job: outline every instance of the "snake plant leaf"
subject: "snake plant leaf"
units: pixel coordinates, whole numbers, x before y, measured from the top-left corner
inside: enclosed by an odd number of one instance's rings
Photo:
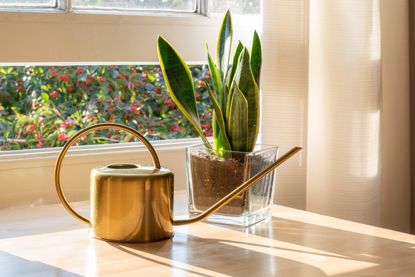
[[[217,126],[219,134],[216,138],[217,138],[217,142],[215,142],[215,149],[218,156],[223,156],[223,150],[227,150],[228,151],[232,150],[230,143],[227,136],[225,121],[220,107],[208,83],[205,83],[207,88],[208,93],[214,110],[214,117],[212,121],[216,126]],[[214,138],[215,139],[215,135]]]
[[[244,47],[242,43],[239,41],[236,49],[234,54],[233,61],[230,71],[229,75],[227,76],[228,78],[228,87],[230,88],[235,74],[238,63],[238,61],[240,54],[242,51]]]
[[[240,56],[234,78],[234,82],[242,92],[248,102],[248,122],[249,136],[247,144],[247,151],[251,151],[254,149],[256,141],[258,136],[259,128],[259,119],[260,115],[259,108],[259,89],[252,73],[250,63],[250,58],[248,50],[247,51],[246,46],[242,51]]]
[[[247,142],[249,138],[248,119],[248,102],[243,93],[239,88],[237,84],[233,82],[232,89],[233,87],[230,107],[228,125],[228,132],[229,138],[233,151],[240,151],[244,152],[251,151],[248,147]]]
[[[208,65],[211,76],[213,87],[216,93],[218,101],[220,105],[223,105],[224,101],[223,89],[223,85],[219,70],[218,69],[215,64],[208,50],[207,49],[208,59]]]
[[[256,82],[259,87],[262,61],[262,51],[261,42],[258,34],[255,30],[253,37],[252,49],[251,54],[251,69]]]
[[[158,56],[168,92],[173,100],[181,111],[193,126],[203,141],[206,147],[211,148],[211,145],[205,136],[201,127],[195,98],[192,76],[188,67],[182,58],[178,53],[163,37],[159,36],[157,48]]]
[[[218,36],[217,41],[217,48],[216,50],[218,67],[222,75],[223,79],[228,69],[228,67],[230,56],[232,40],[232,36],[233,30],[231,16],[229,9],[225,14],[222,23],[220,27]]]
[[[207,47],[206,46],[208,57],[208,65],[211,76],[213,87],[216,93],[218,100],[218,102],[213,94],[214,93],[209,93],[211,100],[213,106],[214,104],[212,100],[213,97],[216,102],[221,107],[224,103],[224,99],[222,79],[221,78],[220,73],[215,64],[211,56]],[[217,114],[217,112],[214,108],[212,115],[212,127],[214,142],[214,146],[217,156],[222,156],[223,150],[225,147],[224,143],[223,134],[218,122],[217,117],[222,116]],[[208,92],[210,88],[207,84]]]

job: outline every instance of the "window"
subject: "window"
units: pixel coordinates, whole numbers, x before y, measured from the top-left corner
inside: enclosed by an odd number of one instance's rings
[[[11,10],[37,9],[40,11],[50,8],[67,9],[67,3],[71,3],[71,9],[75,11],[83,11],[87,10],[102,11],[122,11],[126,12],[137,11],[143,11],[156,12],[160,11],[177,12],[182,12],[206,14],[205,7],[208,6],[211,13],[222,13],[229,9],[235,14],[246,15],[259,14],[260,10],[260,0],[244,0],[240,1],[230,0],[5,0],[0,3],[0,9],[7,8]]]
[[[129,6],[123,10],[115,10],[109,6],[112,1],[99,2],[109,4],[105,7],[91,6],[99,1],[75,0],[6,0],[2,0],[0,6],[0,36],[2,40],[0,47],[0,69],[13,68],[13,73],[3,73],[1,84],[6,84],[5,78],[13,78],[13,74],[33,74],[42,68],[46,74],[49,70],[48,66],[57,67],[57,72],[81,67],[87,71],[93,66],[107,68],[114,65],[119,69],[157,64],[156,40],[158,35],[162,35],[171,42],[187,61],[200,65],[206,61],[205,43],[209,44],[212,54],[216,44],[217,32],[221,19],[221,15],[205,16],[207,0],[159,1],[121,1],[125,3],[139,3],[135,6]],[[9,143],[5,151],[0,151],[0,180],[8,180],[7,188],[13,188],[14,193],[0,193],[0,207],[11,206],[17,203],[35,204],[56,201],[56,196],[53,190],[53,166],[59,149],[47,148],[7,151],[12,148]],[[119,143],[102,145],[73,147],[64,165],[64,187],[67,182],[68,197],[72,200],[84,199],[88,189],[88,178],[90,169],[96,166],[116,162],[150,163],[145,148],[135,143]],[[201,142],[199,138],[173,139],[146,134],[150,137],[161,140],[151,142],[160,155],[162,166],[175,171],[175,189],[185,188],[185,162],[184,147]],[[241,40],[250,45],[252,30],[256,25],[246,20],[238,21],[235,13],[236,41]],[[152,10],[148,3],[166,3],[165,9]],[[58,90],[70,90],[63,80],[58,80]],[[44,91],[52,104],[54,99],[53,88]],[[38,88],[35,96],[42,102],[42,90]],[[33,136],[30,147],[36,147],[39,141]],[[16,132],[7,138],[19,139]],[[169,4],[180,2],[182,6],[174,6]],[[17,85],[12,82],[8,82],[12,87]],[[33,73],[26,72],[32,68]],[[217,12],[223,13],[218,7]],[[4,110],[5,103],[1,102]],[[2,135],[3,142],[6,137]]]
[[[24,0],[26,1],[18,0],[2,0],[4,1],[0,2],[0,7],[55,7],[56,5],[56,0]]]
[[[0,67],[0,151],[11,150],[16,150],[62,146],[68,139],[72,135],[82,127],[97,123],[108,122],[115,122],[125,124],[139,131],[150,140],[157,140],[196,137],[196,133],[167,94],[162,73],[160,67],[155,65],[112,65],[110,66],[18,66]],[[208,93],[205,88],[205,83],[208,71],[206,66],[201,65],[190,67],[195,81],[196,96],[203,130],[207,136],[211,136],[211,128],[210,124],[211,110]],[[105,144],[125,141],[128,142],[131,137],[113,130],[103,131],[90,135],[78,144]]]
[[[127,0],[129,1],[121,0],[72,0],[72,7],[75,9],[97,9],[128,10],[140,10],[157,11],[162,10],[167,11],[171,11],[196,12],[196,0]]]
[[[14,11],[27,11],[36,12],[34,11],[41,12],[61,12],[65,10],[67,6],[67,2],[64,0],[4,0],[0,2],[0,12],[9,11],[13,12]]]
[[[240,1],[228,0],[212,0],[210,3],[210,11],[213,13],[222,13],[229,9],[232,11],[232,14],[247,15],[259,15],[260,13],[260,0],[244,0]]]
[[[25,149],[61,146],[67,137],[86,123],[74,118],[76,113],[67,114],[58,120],[55,115],[43,116],[39,112],[46,113],[49,105],[59,109],[68,107],[62,101],[71,99],[77,103],[70,105],[84,110],[77,118],[83,118],[91,112],[83,108],[90,100],[81,103],[72,96],[81,92],[87,100],[94,94],[81,88],[78,83],[86,86],[85,81],[91,81],[87,75],[94,77],[95,87],[98,91],[115,89],[109,82],[123,82],[117,78],[122,75],[116,73],[127,69],[128,65],[120,65],[114,70],[104,65],[123,63],[143,65],[157,61],[155,42],[158,34],[162,34],[174,43],[187,60],[206,61],[206,54],[204,45],[207,41],[214,49],[217,28],[220,23],[222,12],[230,8],[238,14],[250,15],[259,13],[260,0],[228,1],[211,0],[211,12],[221,14],[211,18],[201,17],[131,16],[117,16],[97,14],[59,14],[1,13],[0,22],[0,34],[10,42],[0,46],[0,61],[5,61],[7,65],[0,68],[0,113],[2,117],[0,124],[0,150]],[[186,11],[191,12],[207,1],[185,0],[70,0],[73,9],[101,9]],[[145,134],[151,139],[171,139],[195,136],[194,132],[190,126],[182,129],[180,113],[175,109],[174,114],[178,117],[178,125],[158,126],[154,119],[161,120],[163,115],[153,113],[151,123],[137,126],[150,131]],[[60,0],[4,0],[1,5],[15,6],[52,7],[64,1]],[[98,117],[88,123],[101,122],[114,119],[108,117],[109,105],[102,105],[95,108],[94,116]],[[31,129],[42,128],[36,118],[41,118],[41,123],[53,126],[60,125],[70,125],[68,132],[50,129],[42,134]],[[84,63],[99,62],[103,66],[59,66],[63,62]],[[36,61],[42,64],[53,62],[58,65],[48,66],[14,66],[17,61],[25,65]],[[119,114],[114,120],[118,122],[138,124],[127,120],[128,115]],[[146,91],[153,83],[147,80],[137,91]],[[123,109],[135,109],[134,103],[130,103],[124,98]],[[67,81],[58,81],[59,77],[50,76],[51,72],[69,77]],[[161,98],[156,100],[157,95],[149,95],[154,101],[151,111],[157,111],[154,103],[160,104]],[[206,91],[201,91],[205,107],[209,106]],[[156,75],[161,75],[157,67],[146,66]],[[204,127],[210,111],[205,109],[206,114],[202,111]],[[149,119],[150,115],[146,107],[138,107],[138,111],[144,111]],[[98,82],[97,77],[104,77],[108,82]],[[250,23],[238,22],[238,30],[244,29],[240,25]],[[76,69],[80,69],[86,72],[78,76]],[[124,89],[117,88],[114,90],[124,93]],[[240,36],[251,33],[245,30]],[[206,132],[210,133],[210,127],[205,127]],[[204,30],[204,36],[200,36],[200,30]],[[249,37],[240,39],[249,42]],[[165,89],[162,83],[158,88]]]

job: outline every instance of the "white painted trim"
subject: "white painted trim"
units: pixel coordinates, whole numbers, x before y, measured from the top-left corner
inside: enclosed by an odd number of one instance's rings
[[[50,160],[55,160],[61,149],[61,147],[55,147],[57,148],[34,149],[28,150],[0,151],[0,170],[22,168],[38,168],[50,163]],[[132,142],[130,143],[121,143],[105,145],[96,145],[74,146],[67,155],[68,163],[74,163],[81,158],[83,160],[88,157],[93,157],[93,159],[109,160],[111,156],[127,154],[145,154],[147,151],[146,147],[140,142]],[[189,146],[194,145],[201,144],[202,142],[200,138],[191,138],[187,139],[180,139],[168,140],[152,141],[151,143],[157,152],[164,151],[169,151],[182,150]],[[211,142],[213,141],[210,137]]]
[[[64,62],[85,63],[101,62],[105,61],[114,63],[135,61],[152,62],[157,61],[156,42],[158,36],[162,35],[168,39],[187,60],[206,60],[205,43],[215,45],[217,30],[220,23],[220,18],[203,16],[192,13],[166,13],[160,14],[150,13],[135,15],[117,14],[57,13],[38,13],[0,12],[0,37],[7,38],[7,43],[0,44],[0,61],[7,64],[22,63],[60,63]]]
[[[40,13],[63,13],[67,12],[68,8],[68,4],[67,0],[55,0],[55,5],[53,6],[45,4],[19,4],[19,6],[7,5],[1,6],[0,8],[0,12],[19,12]]]
[[[138,142],[131,142],[127,143],[120,143],[101,145],[92,145],[76,146],[72,147],[71,153],[67,156],[87,156],[92,154],[97,155],[107,155],[115,152],[119,153],[125,151],[145,151],[146,149],[142,143]],[[60,151],[62,147],[57,147],[53,148],[34,149],[26,150],[13,150],[0,152],[0,165],[12,161],[17,161],[41,158],[55,158]],[[203,143],[199,138],[188,138],[184,139],[177,139],[153,141],[150,142],[156,150],[167,150],[182,149],[188,146]]]
[[[156,47],[157,36],[161,35],[170,41],[183,56],[186,61],[206,61],[206,42],[212,50],[216,44],[217,33],[222,17],[217,15],[204,16],[193,13],[184,14],[180,13],[161,14],[149,14],[137,16],[130,15],[67,13],[34,13],[0,12],[0,37],[7,38],[6,43],[0,43],[0,64],[32,64],[36,63],[47,64],[62,63],[85,64],[103,63],[112,64],[132,63],[137,60],[144,64],[158,61]],[[257,16],[241,16],[235,15],[233,18],[235,27],[235,36],[233,40],[235,44],[240,40],[250,47],[253,28],[261,29]]]

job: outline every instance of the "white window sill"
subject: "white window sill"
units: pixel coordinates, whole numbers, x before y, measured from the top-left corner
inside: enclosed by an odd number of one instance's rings
[[[136,153],[146,153],[147,151],[146,147],[141,142],[132,142],[130,143],[120,143],[101,145],[94,145],[74,146],[70,149],[70,153],[67,154],[68,159],[80,157],[89,157],[94,156],[98,157],[103,156],[106,158],[111,157],[108,155],[118,155]],[[61,146],[54,148],[48,148],[24,150],[4,151],[0,152],[0,170],[9,168],[14,163],[19,163],[19,168],[24,167],[25,162],[36,163],[31,165],[31,167],[35,166],[39,167],[42,166],[41,160],[56,160],[57,156],[61,150]],[[202,142],[200,138],[187,138],[185,139],[177,139],[153,141],[150,142],[157,152],[164,151],[182,150],[191,145],[201,144]]]

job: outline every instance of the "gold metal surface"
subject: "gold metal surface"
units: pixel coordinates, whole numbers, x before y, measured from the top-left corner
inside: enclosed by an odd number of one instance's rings
[[[160,166],[160,162],[152,145],[139,133],[135,130],[125,125],[114,123],[104,123],[91,126],[78,132],[67,141],[59,154],[55,167],[55,186],[60,200],[69,213],[79,220],[88,224],[92,224],[89,220],[79,214],[70,206],[63,193],[60,180],[60,173],[63,160],[70,147],[83,135],[87,133],[102,129],[115,128],[128,132],[141,141],[148,149],[152,157],[154,165],[154,169],[159,171],[159,175],[154,177],[155,185],[149,190],[152,180],[143,176],[153,176],[154,172],[143,172],[144,168],[137,167],[133,175],[126,172],[135,168],[125,168],[125,166],[114,165],[107,167],[107,172],[103,173],[104,176],[112,175],[108,172],[112,171],[116,176],[114,179],[116,184],[119,184],[118,189],[124,193],[132,190],[133,183],[137,185],[137,190],[145,185],[147,189],[146,193],[152,195],[157,194],[153,190],[167,191],[167,182],[171,182],[171,186],[173,186],[173,174],[169,175],[164,173]],[[115,189],[116,185],[112,185],[110,176],[106,179],[102,177],[107,181],[101,185],[108,190],[115,193]],[[99,184],[90,184],[96,189],[93,191],[99,195],[106,195],[110,201],[114,197],[101,191]],[[99,196],[97,197],[92,194],[91,205],[93,212],[95,207],[101,203],[95,203],[94,199],[101,199]],[[122,205],[115,204],[114,208],[121,214]],[[130,218],[132,211],[123,210],[127,214],[126,218]],[[96,217],[93,223],[98,222],[102,225],[100,220]],[[96,231],[94,224],[91,225],[94,233]],[[127,170],[122,175],[116,171],[122,171]],[[119,180],[123,178],[127,178],[123,183]],[[130,201],[140,202],[139,199],[134,199]],[[104,214],[100,213],[99,216],[106,218]],[[160,181],[161,178],[166,178],[165,182]],[[105,239],[112,239],[112,237],[101,237]],[[164,186],[164,188],[157,188],[157,185]],[[129,203],[127,198],[124,198],[125,203]],[[119,233],[115,237],[120,237]],[[163,197],[161,192],[160,198]],[[117,203],[116,199],[113,203]],[[123,218],[119,218],[118,222]],[[131,233],[126,236],[131,236]],[[146,217],[149,215],[145,213]],[[167,230],[169,228],[163,228]],[[167,204],[170,205],[169,201]]]
[[[247,190],[258,181],[274,170],[276,168],[287,160],[292,156],[302,149],[301,147],[295,147],[289,151],[272,164],[248,180],[239,186],[208,209],[199,215],[188,219],[174,220],[172,224],[176,226],[189,224],[194,223],[201,221],[221,208],[233,199],[233,198]]]
[[[107,240],[123,242],[148,242],[161,240],[169,238],[173,236],[172,214],[173,204],[173,173],[166,169],[155,169],[152,167],[143,167],[131,168],[131,164],[128,168],[117,167],[116,169],[107,167],[99,168],[94,169],[91,173],[91,234],[95,237]]]

